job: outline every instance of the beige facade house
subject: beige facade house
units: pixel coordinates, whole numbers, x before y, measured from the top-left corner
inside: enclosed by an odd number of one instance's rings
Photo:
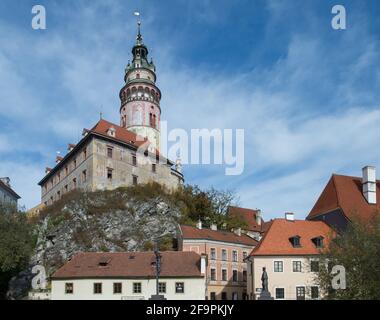
[[[156,85],[156,68],[152,61],[148,62],[148,49],[143,42],[139,22],[136,42],[132,49],[133,59],[132,63],[128,63],[124,76],[125,84],[119,92],[120,104],[120,126],[102,119],[91,129],[84,129],[82,139],[76,144],[69,144],[67,154],[63,157],[57,155],[55,168],[46,168],[45,177],[38,183],[41,187],[41,204],[49,205],[61,198],[63,194],[76,189],[94,190],[101,189],[112,189],[122,186],[128,186],[142,183],[155,182],[162,184],[170,188],[176,188],[183,183],[184,179],[181,170],[181,165],[179,161],[175,163],[161,156],[160,149],[161,92]]]
[[[54,273],[51,278],[51,300],[147,300],[156,294],[155,261],[155,252],[130,252],[110,253],[92,252],[90,253],[79,253]],[[159,294],[170,300],[204,300],[206,258],[193,252],[166,251],[168,252],[160,252],[161,258],[161,271],[159,281]]]
[[[322,294],[316,282],[316,273],[319,269],[319,263],[318,259],[321,252],[328,245],[331,238],[334,234],[332,229],[328,225],[321,221],[314,221],[294,220],[294,215],[288,212],[285,219],[275,219],[270,222],[266,233],[258,245],[252,250],[247,261],[248,277],[247,288],[250,299],[257,299],[260,295],[262,287],[261,277],[262,277],[264,267],[268,276],[268,290],[273,298],[277,300],[291,300],[320,299]]]
[[[247,293],[246,289],[247,285],[247,273],[245,259],[258,242],[246,235],[238,231],[236,233],[218,230],[214,224],[210,229],[203,228],[201,222],[198,222],[197,227],[181,225],[178,238],[179,242],[179,250],[187,252],[194,252],[207,255],[207,260],[206,285],[207,283],[206,299],[213,300],[240,300],[247,299]]]

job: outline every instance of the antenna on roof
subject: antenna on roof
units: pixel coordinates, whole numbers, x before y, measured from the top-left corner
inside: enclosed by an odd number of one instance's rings
[[[102,110],[103,106],[102,104],[100,107],[100,112],[99,115],[101,121],[103,117],[103,115]]]

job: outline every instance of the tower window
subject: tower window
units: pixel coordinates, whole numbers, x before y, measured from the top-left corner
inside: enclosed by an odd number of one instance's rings
[[[139,79],[140,79],[140,74],[136,74],[136,78]]]
[[[77,185],[77,180],[75,177],[73,180],[73,189],[76,189]]]
[[[135,187],[138,183],[138,177],[134,175],[133,176],[133,184]]]
[[[137,166],[137,158],[135,154],[133,154],[132,157],[132,162],[133,166]]]
[[[113,148],[111,147],[107,147],[107,157],[112,158],[113,156]]]
[[[107,168],[107,179],[112,180],[113,176],[113,169],[111,168]]]
[[[84,170],[82,172],[82,181],[85,182],[86,182],[87,178],[87,172],[88,171]]]
[[[155,173],[156,173],[156,164],[152,164],[152,172]]]

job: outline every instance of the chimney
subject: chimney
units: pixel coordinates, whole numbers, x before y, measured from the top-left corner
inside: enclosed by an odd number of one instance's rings
[[[59,156],[56,156],[56,163],[58,163],[62,161],[63,157]]]
[[[11,187],[10,182],[10,178],[8,177],[2,177],[4,178],[0,178],[0,179],[6,186]]]
[[[240,227],[236,229],[234,229],[234,233],[239,236],[241,236],[241,228]]]
[[[261,225],[262,215],[261,216],[261,211],[262,210],[258,209],[256,211],[256,223],[259,227]]]
[[[217,226],[214,222],[212,225],[211,223],[210,229],[214,231],[217,231]]]
[[[294,221],[294,213],[288,212],[286,213],[285,214],[285,219],[288,221]]]
[[[367,166],[362,169],[362,188],[363,194],[369,204],[376,204],[376,168],[373,166]]]
[[[74,149],[76,145],[74,144],[70,144],[72,143],[68,144],[68,152],[70,152]]]
[[[46,175],[48,173],[52,170],[50,167],[46,167],[45,170]]]
[[[202,254],[201,257],[201,263],[200,267],[201,271],[201,274],[204,275],[206,274],[207,262],[207,256],[204,254]]]
[[[196,225],[196,228],[200,229],[201,231],[202,227],[202,221],[200,220],[199,219]]]

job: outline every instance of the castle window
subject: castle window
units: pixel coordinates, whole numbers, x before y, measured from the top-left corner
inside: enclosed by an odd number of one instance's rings
[[[153,127],[156,128],[157,126],[156,115],[153,115]]]
[[[108,158],[112,158],[113,156],[113,148],[111,147],[107,147],[107,156]]]
[[[68,191],[68,185],[65,185],[64,190],[66,194]]]
[[[155,173],[156,173],[156,164],[152,164],[152,172]]]
[[[83,159],[86,160],[87,156],[87,151],[86,147],[83,151]]]
[[[113,169],[111,168],[107,168],[107,179],[112,180],[113,176]]]
[[[75,177],[73,180],[73,189],[76,189],[77,185],[77,180]]]
[[[133,166],[137,166],[137,158],[135,154],[132,154],[132,162]]]
[[[86,182],[87,178],[87,172],[88,171],[84,170],[82,172],[82,181],[85,182]]]
[[[133,175],[133,184],[135,187],[138,183],[138,177],[135,175]]]
[[[68,174],[68,166],[65,167],[65,173],[67,177]]]

